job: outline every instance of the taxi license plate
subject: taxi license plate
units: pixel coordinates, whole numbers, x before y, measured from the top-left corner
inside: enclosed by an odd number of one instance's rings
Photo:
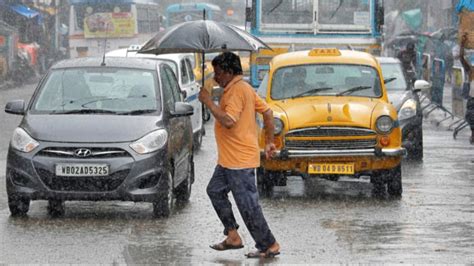
[[[57,176],[109,176],[109,166],[105,164],[57,164],[55,171]]]
[[[308,173],[311,174],[354,174],[354,163],[319,163],[317,164],[309,164],[308,169]]]

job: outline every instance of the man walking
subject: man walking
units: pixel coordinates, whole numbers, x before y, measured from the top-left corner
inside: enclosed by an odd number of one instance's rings
[[[212,62],[214,70],[214,80],[225,89],[218,106],[214,103],[208,91],[201,90],[199,96],[200,101],[207,106],[215,118],[215,133],[218,150],[218,161],[213,175],[207,187],[207,191],[216,212],[224,226],[224,235],[228,236],[220,243],[210,246],[216,250],[223,250],[243,248],[242,239],[237,231],[239,227],[232,211],[232,206],[227,194],[231,191],[240,213],[249,231],[256,243],[257,251],[246,254],[249,258],[272,257],[280,254],[280,247],[270,230],[264,217],[258,199],[258,195],[255,178],[255,168],[260,165],[260,154],[257,136],[256,112],[263,114],[265,130],[265,155],[268,159],[273,155],[276,149],[273,143],[274,128],[273,123],[273,113],[263,100],[258,96],[250,85],[243,80],[240,59],[236,54],[225,52],[214,58]]]

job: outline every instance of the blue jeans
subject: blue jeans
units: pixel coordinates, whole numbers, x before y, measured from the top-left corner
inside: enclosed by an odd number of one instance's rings
[[[207,193],[210,198],[216,212],[224,226],[224,234],[227,235],[228,231],[232,229],[238,229],[239,226],[236,221],[232,210],[232,206],[227,194],[231,191],[240,213],[251,235],[256,243],[256,248],[262,251],[267,250],[271,245],[275,243],[275,239],[263,215],[258,199],[258,194],[255,179],[255,168],[234,170],[225,168],[217,164],[213,175],[207,187]]]

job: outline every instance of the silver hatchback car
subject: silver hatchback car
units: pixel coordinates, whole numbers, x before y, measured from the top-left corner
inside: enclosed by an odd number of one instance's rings
[[[7,113],[24,115],[20,125],[14,130],[7,157],[6,180],[9,207],[12,215],[24,215],[29,211],[30,200],[48,200],[48,212],[53,215],[62,215],[65,211],[64,200],[119,200],[152,203],[155,216],[169,216],[174,199],[185,201],[189,199],[194,178],[193,145],[193,132],[189,116],[193,114],[193,107],[184,102],[177,80],[168,64],[156,60],[125,58],[87,58],[62,61],[53,66],[40,82],[27,107],[23,100],[8,102],[5,109]]]

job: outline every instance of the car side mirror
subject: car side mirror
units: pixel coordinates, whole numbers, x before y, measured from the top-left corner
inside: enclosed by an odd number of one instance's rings
[[[193,116],[194,110],[193,106],[187,103],[181,102],[176,102],[175,105],[175,110],[170,112],[173,117],[191,116],[192,114]]]
[[[25,113],[25,104],[24,100],[15,100],[7,103],[5,107],[5,112],[7,113],[20,115],[24,115]]]
[[[414,88],[413,91],[416,92],[427,91],[431,88],[431,84],[428,82],[424,80],[416,80],[414,84]]]

